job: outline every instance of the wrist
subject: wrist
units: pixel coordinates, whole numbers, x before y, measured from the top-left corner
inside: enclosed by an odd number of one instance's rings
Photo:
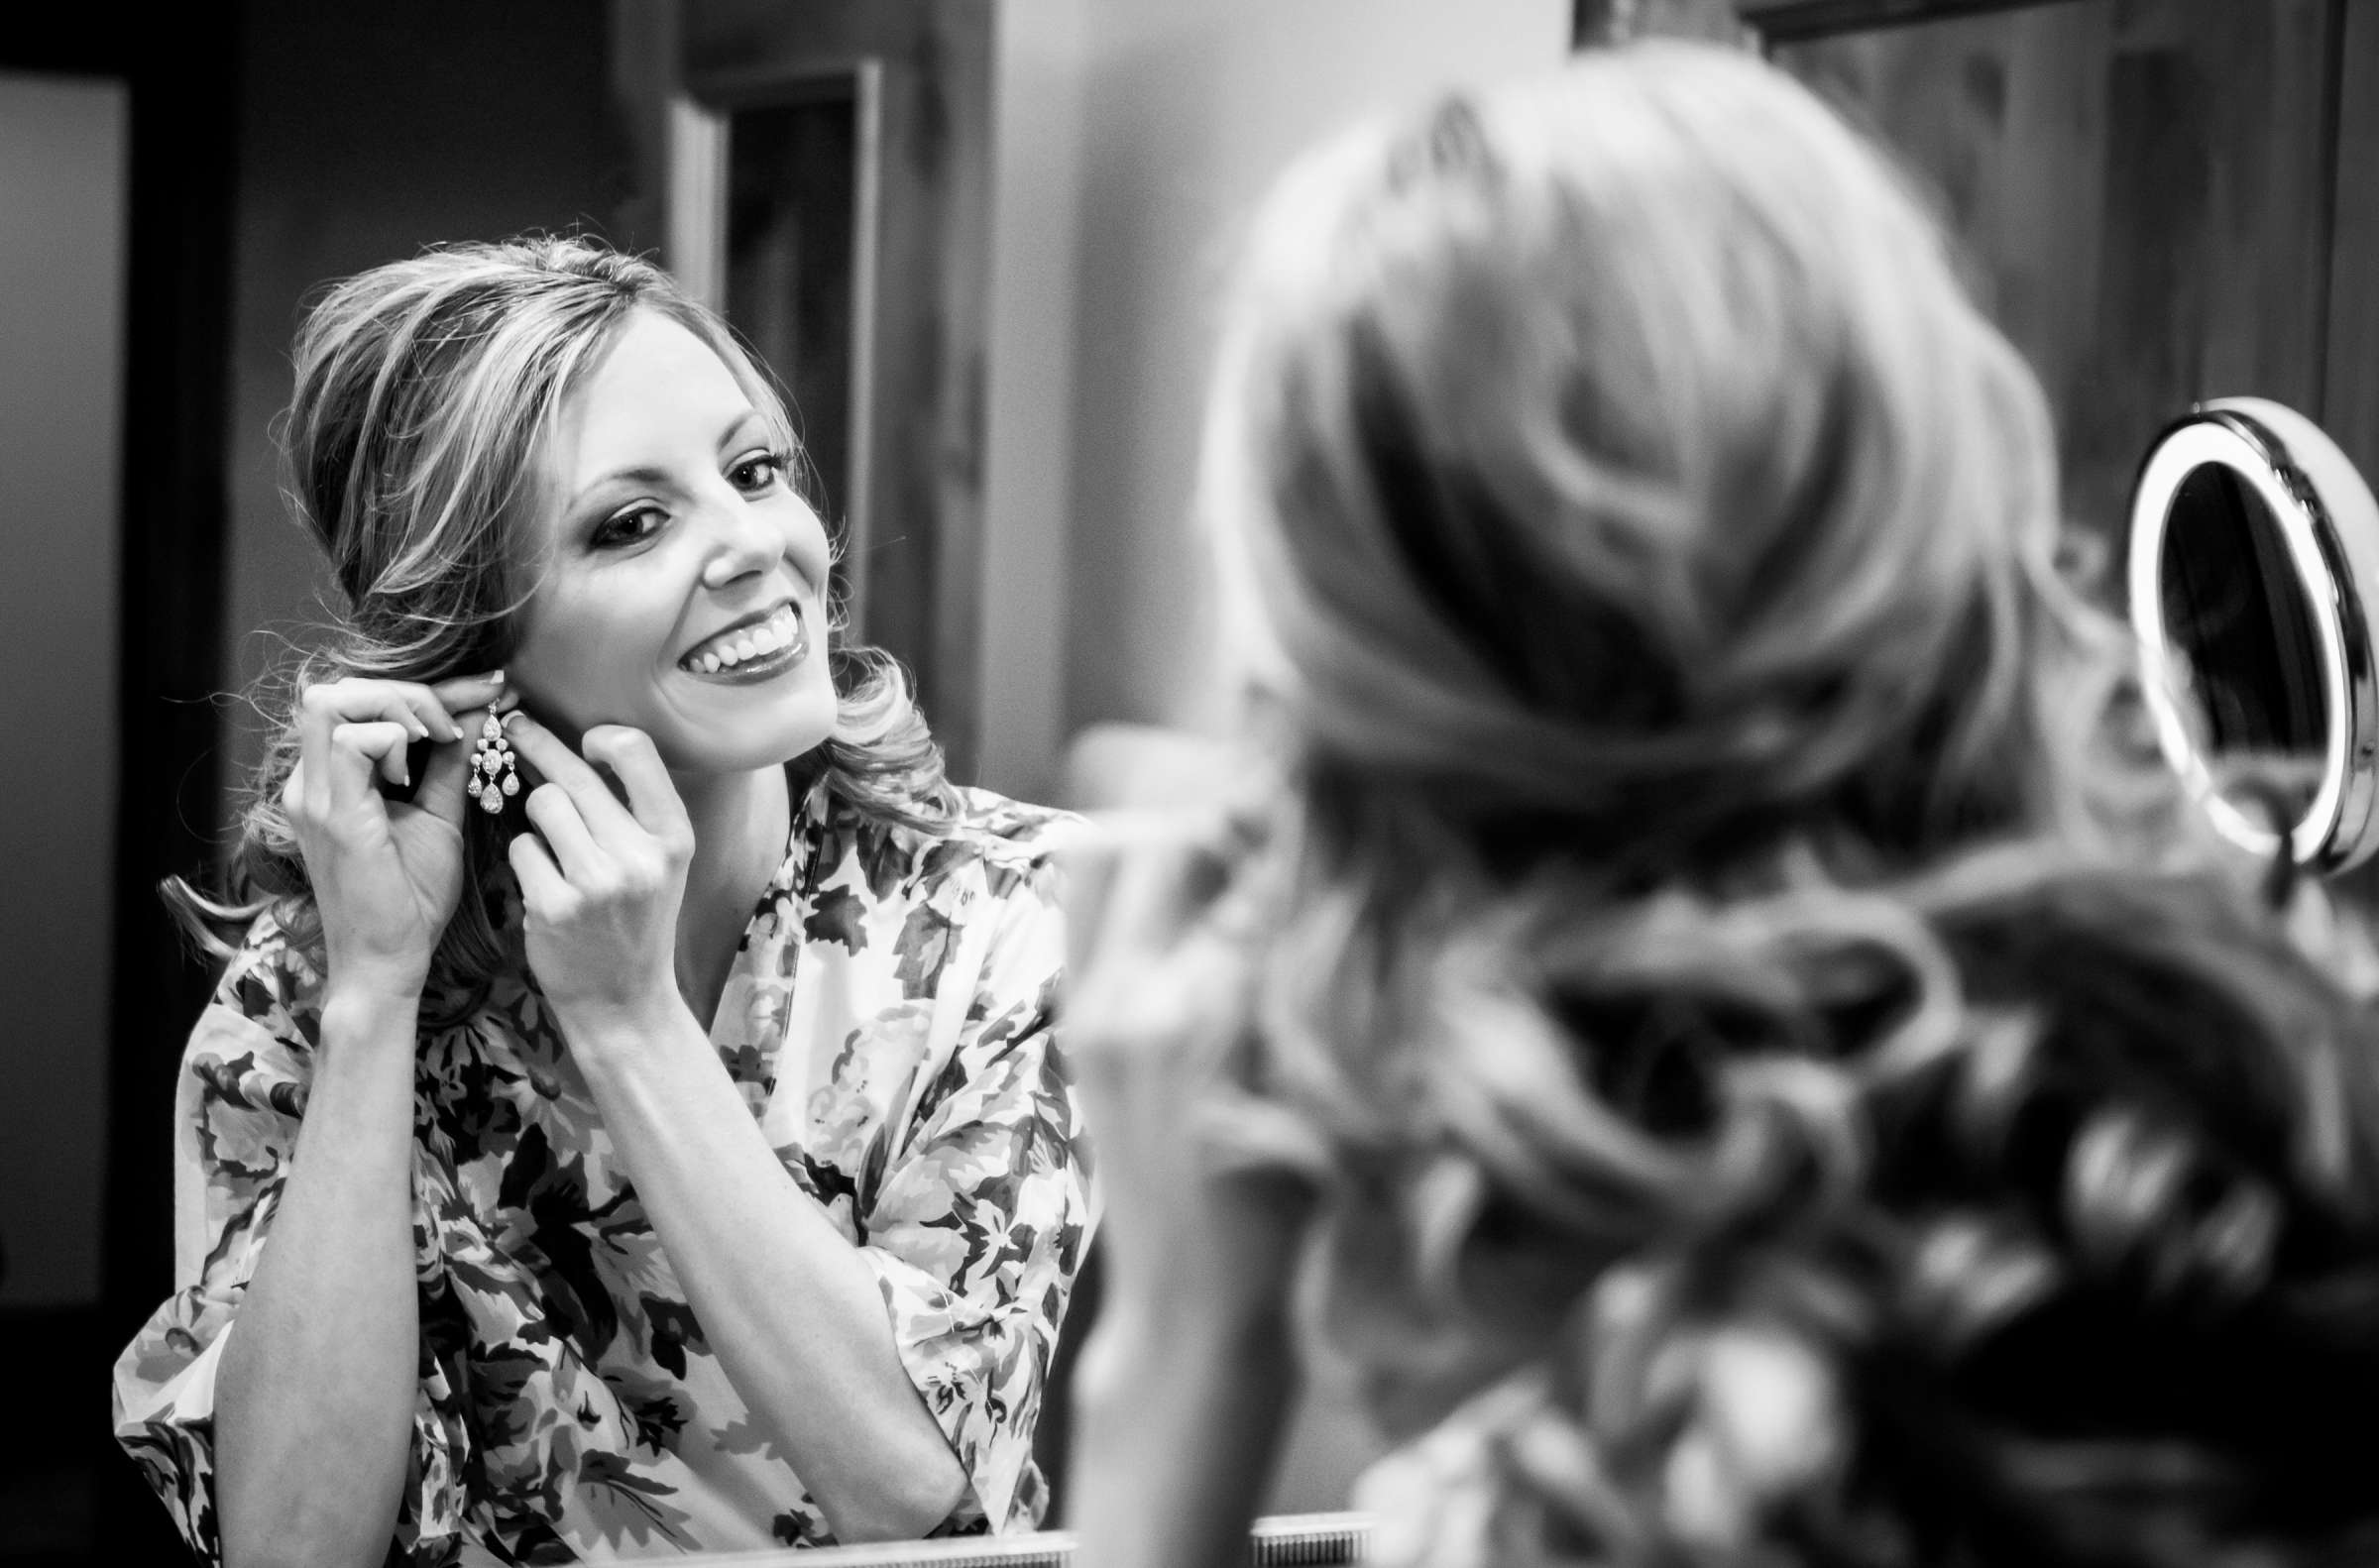
[[[419,993],[393,989],[370,989],[355,983],[342,985],[334,981],[325,991],[320,1014],[320,1040],[325,1067],[349,1062],[410,1062],[415,1052]]]
[[[699,1038],[707,1049],[708,1040],[681,997],[672,988],[664,994],[597,1001],[583,1000],[566,1003],[547,999],[573,1055],[585,1065],[596,1066],[649,1053],[673,1039],[689,1034]]]
[[[335,1007],[361,1017],[402,1010],[408,1015],[417,1009],[426,983],[426,974],[408,966],[396,964],[332,963],[326,964],[322,1005],[326,1017]]]
[[[427,984],[428,956],[412,957],[340,951],[332,947],[325,952],[325,985],[327,994],[350,994],[381,1003],[404,1001],[416,1002]]]

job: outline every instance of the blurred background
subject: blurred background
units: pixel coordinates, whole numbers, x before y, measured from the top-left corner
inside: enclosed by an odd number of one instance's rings
[[[169,1287],[168,1120],[173,1064],[206,985],[164,925],[155,881],[215,862],[258,737],[236,694],[318,617],[315,561],[281,504],[271,433],[301,302],[324,281],[438,242],[580,229],[658,256],[755,341],[793,391],[860,629],[907,660],[961,778],[1021,796],[1096,805],[1163,771],[1165,735],[1214,728],[1225,702],[1205,675],[1202,564],[1186,522],[1215,291],[1245,208],[1295,150],[1341,122],[1456,83],[1552,68],[1569,51],[1645,33],[1684,33],[1764,51],[1891,141],[1934,191],[1982,292],[2049,385],[2083,536],[2115,543],[2134,467],[2159,428],[2197,396],[2255,392],[2323,421],[2367,473],[2379,473],[2379,0],[510,0],[505,5],[194,1],[169,12],[22,7],[0,40],[0,465],[10,569],[0,572],[0,748],[10,888],[0,945],[0,1317],[18,1369],[19,1415],[0,1430],[0,1560],[173,1561],[162,1515],[106,1437],[106,1365]],[[1292,1439],[1274,1510],[1332,1508],[1370,1450],[1324,1368]]]

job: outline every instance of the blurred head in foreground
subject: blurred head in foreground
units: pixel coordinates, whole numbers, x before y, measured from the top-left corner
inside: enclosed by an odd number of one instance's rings
[[[1549,82],[1463,97],[1323,147],[1279,184],[1253,234],[1209,409],[1201,509],[1218,540],[1251,720],[1289,781],[1269,858],[1279,874],[1241,1091],[1211,1119],[1225,1159],[1305,1170],[1328,1193],[1317,1322],[1413,1448],[1392,1491],[1432,1500],[1389,1551],[1437,1561],[1871,1565],[2314,1563],[2379,1551],[2379,1439],[2364,1414],[2379,1394],[2379,1097],[2361,1020],[2200,828],[2138,724],[2128,637],[2060,579],[2053,438],[2034,378],[1962,289],[1937,224],[1890,165],[1788,77],[1730,52],[1648,46],[1584,57]]]

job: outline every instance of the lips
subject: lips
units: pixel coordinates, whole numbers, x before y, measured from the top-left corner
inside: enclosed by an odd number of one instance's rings
[[[782,602],[771,610],[747,616],[715,633],[679,658],[679,669],[696,674],[715,674],[752,664],[778,662],[778,655],[806,650],[805,630],[799,610],[792,602]]]

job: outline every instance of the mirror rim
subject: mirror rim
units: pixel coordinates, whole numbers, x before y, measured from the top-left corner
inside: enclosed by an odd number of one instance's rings
[[[2293,863],[2325,874],[2344,871],[2379,849],[2379,691],[2365,606],[2379,602],[2379,503],[2349,460],[2318,426],[2295,410],[2263,398],[2235,397],[2201,401],[2160,435],[2143,462],[2132,493],[2127,563],[2129,616],[2140,651],[2145,696],[2160,746],[2225,840],[2258,856],[2274,856],[2282,837],[2218,793],[2172,681],[2172,646],[2164,622],[2160,568],[2172,512],[2183,484],[2202,466],[2216,464],[2237,475],[2278,520],[2299,590],[2313,615],[2326,723],[2322,777],[2314,800],[2286,837]]]

